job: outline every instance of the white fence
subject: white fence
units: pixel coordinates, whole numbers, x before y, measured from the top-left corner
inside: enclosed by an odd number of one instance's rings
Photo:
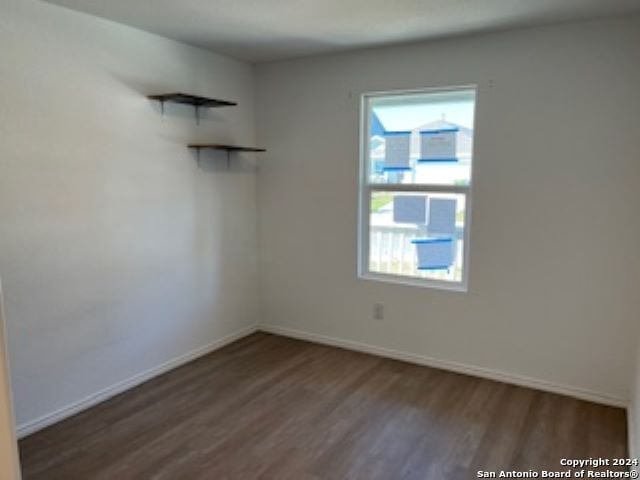
[[[417,258],[415,245],[411,243],[413,239],[426,237],[426,233],[413,227],[385,226],[377,226],[371,225],[370,230],[369,255],[369,270],[374,272],[434,279],[451,280],[457,280],[461,278],[463,255],[463,242],[456,241],[456,260],[453,268],[449,270],[425,271],[418,270]],[[461,228],[456,235],[457,240],[463,238]]]

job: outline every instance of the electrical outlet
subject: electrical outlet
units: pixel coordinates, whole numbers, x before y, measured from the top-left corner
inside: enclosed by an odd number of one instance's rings
[[[384,305],[380,303],[376,303],[373,307],[373,319],[378,320],[383,320],[385,315],[384,309]]]

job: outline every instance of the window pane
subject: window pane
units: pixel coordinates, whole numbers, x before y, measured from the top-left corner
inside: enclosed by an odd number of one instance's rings
[[[409,277],[455,282],[461,282],[463,278],[465,213],[466,194],[460,194],[433,192],[403,192],[373,191],[370,198],[369,250],[369,272],[381,273]]]
[[[460,185],[470,185],[470,180],[473,144],[475,89],[440,92],[369,97],[368,102],[368,123],[369,139],[367,151],[368,176],[370,183],[384,183]]]

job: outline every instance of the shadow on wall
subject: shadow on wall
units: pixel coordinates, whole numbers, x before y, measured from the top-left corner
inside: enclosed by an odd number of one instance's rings
[[[134,93],[134,97],[144,99],[150,103],[158,117],[171,118],[193,121],[194,125],[206,122],[210,123],[217,128],[226,126],[225,111],[228,111],[230,107],[211,108],[205,107],[199,108],[197,112],[194,107],[189,105],[166,102],[163,107],[161,102],[146,98],[151,95],[163,94],[169,92],[177,92],[185,89],[184,93],[207,96],[207,92],[193,91],[185,91],[192,89],[172,86],[168,88],[166,84],[162,84],[155,82],[150,82],[142,79],[130,77],[124,75],[112,74],[111,77],[120,85],[126,87],[129,92]],[[235,99],[221,98],[223,100],[233,101]]]
[[[236,152],[230,152],[202,149],[199,154],[194,149],[191,154],[197,163],[199,169],[206,172],[225,173],[231,174],[250,173],[254,172],[257,168],[256,161],[249,158],[249,155]]]

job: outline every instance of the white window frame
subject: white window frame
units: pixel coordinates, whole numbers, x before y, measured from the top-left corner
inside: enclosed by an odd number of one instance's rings
[[[368,92],[361,95],[360,104],[360,152],[358,218],[357,264],[358,277],[367,280],[462,292],[467,292],[469,283],[471,214],[472,210],[473,172],[476,161],[475,150],[476,141],[474,117],[474,137],[469,185],[464,186],[435,184],[378,184],[370,182],[369,168],[370,128],[371,100],[379,97],[402,96],[414,94],[425,94],[471,90],[475,91],[474,116],[477,117],[478,89],[476,84],[458,86],[434,87],[420,89],[377,92]],[[465,196],[465,217],[462,279],[458,282],[442,280],[420,278],[369,271],[370,214],[370,201],[372,192],[386,192],[447,193],[461,194]]]

